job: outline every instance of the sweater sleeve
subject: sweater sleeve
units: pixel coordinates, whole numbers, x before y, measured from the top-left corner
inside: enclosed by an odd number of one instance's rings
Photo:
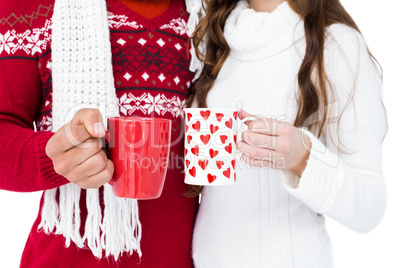
[[[22,49],[14,49],[18,44],[18,33],[30,34],[31,30],[27,22],[23,21],[25,17],[20,7],[16,1],[2,1],[0,5],[0,18],[7,19],[12,14],[21,20],[15,24],[6,23],[0,24],[0,189],[21,192],[27,192],[50,189],[60,186],[68,182],[65,178],[57,174],[54,170],[52,160],[45,154],[45,146],[53,133],[39,131],[35,132],[33,123],[36,117],[41,99],[41,83],[38,71],[38,54],[31,55]]]
[[[369,54],[363,36],[345,26],[335,26],[333,38],[330,42],[334,49],[326,50],[325,65],[328,78],[335,95],[334,102],[330,103],[330,118],[324,129],[324,135],[319,139],[305,128],[300,129],[311,139],[312,147],[306,167],[302,174],[298,186],[294,187],[290,182],[295,179],[295,173],[288,171],[283,171],[286,179],[285,187],[291,195],[303,202],[314,211],[321,214],[325,214],[357,232],[367,232],[376,226],[380,221],[385,210],[386,190],[383,179],[382,164],[382,142],[387,130],[387,124],[386,115],[382,100],[382,83],[381,74]],[[337,123],[340,116],[339,125]]]

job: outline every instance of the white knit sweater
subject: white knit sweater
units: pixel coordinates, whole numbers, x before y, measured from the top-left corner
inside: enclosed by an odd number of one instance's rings
[[[249,267],[262,267],[285,268],[289,267],[318,268],[332,267],[331,246],[325,227],[325,217],[330,217],[358,232],[367,232],[376,226],[382,218],[385,205],[385,187],[383,181],[381,143],[387,129],[386,118],[382,104],[381,77],[378,69],[369,56],[364,39],[354,29],[338,24],[328,27],[325,51],[325,68],[333,89],[336,93],[331,105],[331,121],[326,125],[324,135],[319,139],[307,130],[303,129],[312,142],[312,150],[298,187],[294,188],[288,183],[295,173],[265,168],[252,168],[238,158],[237,181],[233,186],[205,187],[196,224],[193,243],[193,256],[196,268]],[[241,101],[243,109],[250,113],[293,123],[297,112],[297,73],[304,55],[305,43],[303,23],[298,15],[284,2],[271,13],[259,13],[249,8],[247,2],[241,1],[228,19],[225,28],[225,36],[231,48],[231,52],[207,98],[208,107],[236,108],[237,102]],[[330,141],[328,132],[336,130],[336,119],[345,107],[340,122],[337,135],[349,154],[340,153]],[[353,94],[352,103],[346,105]]]

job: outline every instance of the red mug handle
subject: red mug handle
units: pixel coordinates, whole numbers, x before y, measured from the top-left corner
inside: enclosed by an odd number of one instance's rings
[[[105,150],[107,154],[108,147],[110,140],[110,131],[108,130],[106,130],[104,138],[105,138]],[[109,183],[112,187],[114,183],[113,181],[113,177],[108,183]]]

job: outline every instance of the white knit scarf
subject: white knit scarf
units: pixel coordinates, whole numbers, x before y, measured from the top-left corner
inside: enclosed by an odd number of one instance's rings
[[[119,115],[118,101],[116,96],[113,79],[111,48],[105,0],[56,0],[54,10],[52,32],[52,56],[53,102],[52,116],[53,120],[52,131],[56,131],[73,118],[76,112],[82,108],[96,108],[100,110],[106,123],[106,118]],[[127,199],[115,197],[109,184],[104,185],[104,191],[103,198],[105,206],[103,218],[101,211],[98,189],[91,189],[86,191],[86,203],[88,214],[85,224],[85,232],[81,236],[80,229],[82,220],[80,216],[80,202],[81,188],[72,183],[54,189],[45,191],[41,222],[37,230],[43,229],[45,233],[62,234],[65,238],[65,245],[69,248],[71,241],[81,248],[88,247],[97,258],[101,258],[104,252],[106,256],[113,256],[116,261],[125,252],[132,254],[134,250],[141,256],[140,244],[141,236],[141,225],[139,219],[137,200]],[[56,201],[56,194],[59,190],[59,202]]]

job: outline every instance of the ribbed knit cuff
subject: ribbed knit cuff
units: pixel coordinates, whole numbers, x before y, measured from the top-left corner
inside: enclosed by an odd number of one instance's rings
[[[64,177],[56,173],[53,166],[53,162],[47,155],[45,150],[48,140],[55,134],[51,132],[40,132],[40,137],[38,140],[36,149],[37,151],[38,171],[40,175],[41,183],[44,190],[55,188],[66,184],[70,182]]]
[[[305,128],[299,128],[310,140],[312,144],[309,159],[300,179],[298,178],[297,174],[292,171],[286,170],[283,171],[285,188],[290,194],[304,203],[313,210],[318,213],[324,213],[330,210],[342,185],[344,180],[343,171],[343,166],[338,154],[331,151],[313,134]],[[296,186],[291,183],[299,179],[299,184]]]

